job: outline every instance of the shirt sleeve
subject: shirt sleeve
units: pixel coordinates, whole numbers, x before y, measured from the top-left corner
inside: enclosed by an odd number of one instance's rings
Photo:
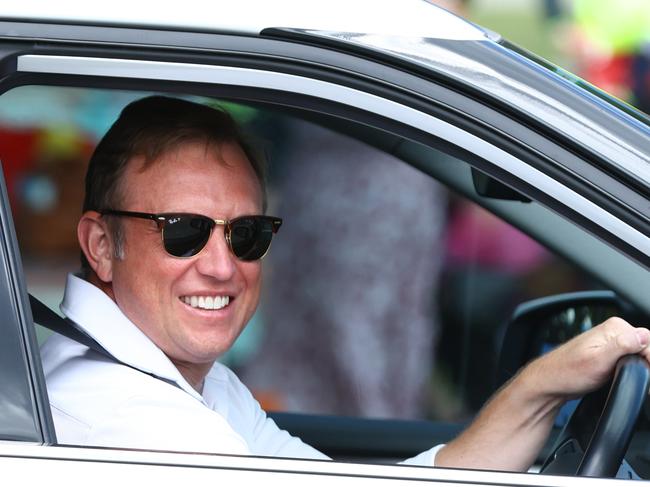
[[[245,440],[252,455],[310,459],[330,459],[329,457],[286,431],[279,428],[273,420],[269,418],[245,385],[241,383],[234,373],[228,370],[228,395],[229,399],[226,410],[222,405],[221,412],[231,425]],[[438,445],[418,455],[399,463],[406,465],[427,466],[434,466],[436,453],[445,445]]]
[[[246,386],[228,368],[227,373],[227,403],[219,400],[220,404],[215,404],[215,409],[221,413],[232,427],[245,440],[252,455],[325,460],[331,459],[328,456],[281,429],[275,423],[265,412]]]
[[[446,445],[440,444],[413,457],[403,461],[399,463],[405,465],[420,466],[424,466],[435,467],[435,459],[438,452]]]

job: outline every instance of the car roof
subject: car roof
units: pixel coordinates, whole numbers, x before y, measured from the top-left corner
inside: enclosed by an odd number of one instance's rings
[[[462,40],[477,40],[485,38],[485,32],[477,26],[425,0],[338,0],[316,1],[292,0],[213,0],[184,0],[182,4],[174,2],[115,0],[108,2],[90,2],[83,0],[60,0],[56,2],[44,2],[40,0],[24,0],[4,3],[0,8],[0,19],[102,24],[195,30],[256,35],[266,28],[275,27],[357,33],[366,33]]]

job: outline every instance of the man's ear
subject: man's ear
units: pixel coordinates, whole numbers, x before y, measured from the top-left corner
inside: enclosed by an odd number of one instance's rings
[[[106,222],[97,211],[87,211],[82,216],[78,224],[77,231],[78,241],[83,252],[90,265],[101,281],[108,283],[112,281],[112,271],[113,245],[112,236]]]

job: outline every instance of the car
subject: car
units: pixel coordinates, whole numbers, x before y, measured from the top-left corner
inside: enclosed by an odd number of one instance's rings
[[[649,479],[647,445],[649,425],[643,405],[648,379],[637,363],[620,370],[612,394],[630,406],[586,400],[570,422],[565,408],[537,464],[542,474],[418,467],[387,464],[453,438],[494,391],[529,360],[615,313],[640,324],[650,315],[647,291],[650,287],[650,119],[642,113],[488,31],[423,0],[331,2],[260,1],[159,3],[117,1],[102,5],[63,0],[52,4],[26,0],[0,6],[0,156],[3,166],[0,200],[0,308],[5,317],[0,326],[0,463],[6,476],[27,482],[110,483],[140,480],[167,485],[190,481],[368,485],[384,483],[458,485],[595,485],[603,482],[575,474]],[[86,160],[94,144],[126,103],[153,93],[220,104],[260,139],[270,157],[270,206],[286,210],[285,222],[269,256],[268,293],[289,283],[294,293],[280,306],[290,311],[311,293],[330,307],[345,310],[345,332],[337,343],[321,337],[320,312],[303,317],[305,329],[276,330],[288,358],[297,350],[299,336],[308,347],[290,369],[302,376],[264,375],[253,389],[279,425],[335,458],[329,461],[63,445],[57,443],[39,351],[50,316],[29,294],[55,309],[66,273],[78,267],[75,227],[79,214]],[[388,372],[399,371],[388,396],[403,397],[412,370],[433,370],[433,338],[438,337],[431,393],[421,382],[413,386],[417,394],[430,395],[428,412],[396,418],[393,412],[350,406],[358,398],[349,392],[336,396],[335,365],[308,359],[336,349],[348,377],[359,369],[384,370],[384,375],[359,374],[355,387],[360,391],[371,381],[388,383]],[[416,332],[404,309],[390,316],[386,357],[371,339],[380,326],[376,302],[363,303],[362,293],[377,281],[389,285],[380,301],[396,309],[417,294],[426,326]],[[261,348],[273,303],[268,301],[229,359],[232,367],[255,378],[255,358],[249,347]],[[303,380],[311,384],[313,396],[336,397],[329,406],[321,399],[311,408],[292,408],[286,385]],[[310,254],[314,238],[295,222],[317,222],[319,233],[331,229],[333,255]],[[588,439],[602,410],[618,422]],[[351,143],[353,157],[324,155]],[[378,325],[360,334],[368,314]],[[354,276],[321,277],[343,268]],[[597,470],[578,468],[584,456]],[[367,264],[370,255],[380,256],[378,268]],[[352,297],[352,308],[343,308],[343,300]],[[405,278],[400,285],[389,269]]]

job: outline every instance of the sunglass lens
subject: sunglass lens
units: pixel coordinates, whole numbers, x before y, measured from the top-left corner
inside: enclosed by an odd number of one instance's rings
[[[253,261],[262,258],[268,250],[273,236],[273,227],[272,220],[262,217],[243,217],[231,221],[231,229],[230,242],[233,253],[240,259],[246,261]]]
[[[206,244],[209,239],[214,222],[208,218],[197,216],[175,215],[168,218],[164,227],[163,234],[164,245],[167,252],[171,255],[178,257],[189,257],[197,254]]]

